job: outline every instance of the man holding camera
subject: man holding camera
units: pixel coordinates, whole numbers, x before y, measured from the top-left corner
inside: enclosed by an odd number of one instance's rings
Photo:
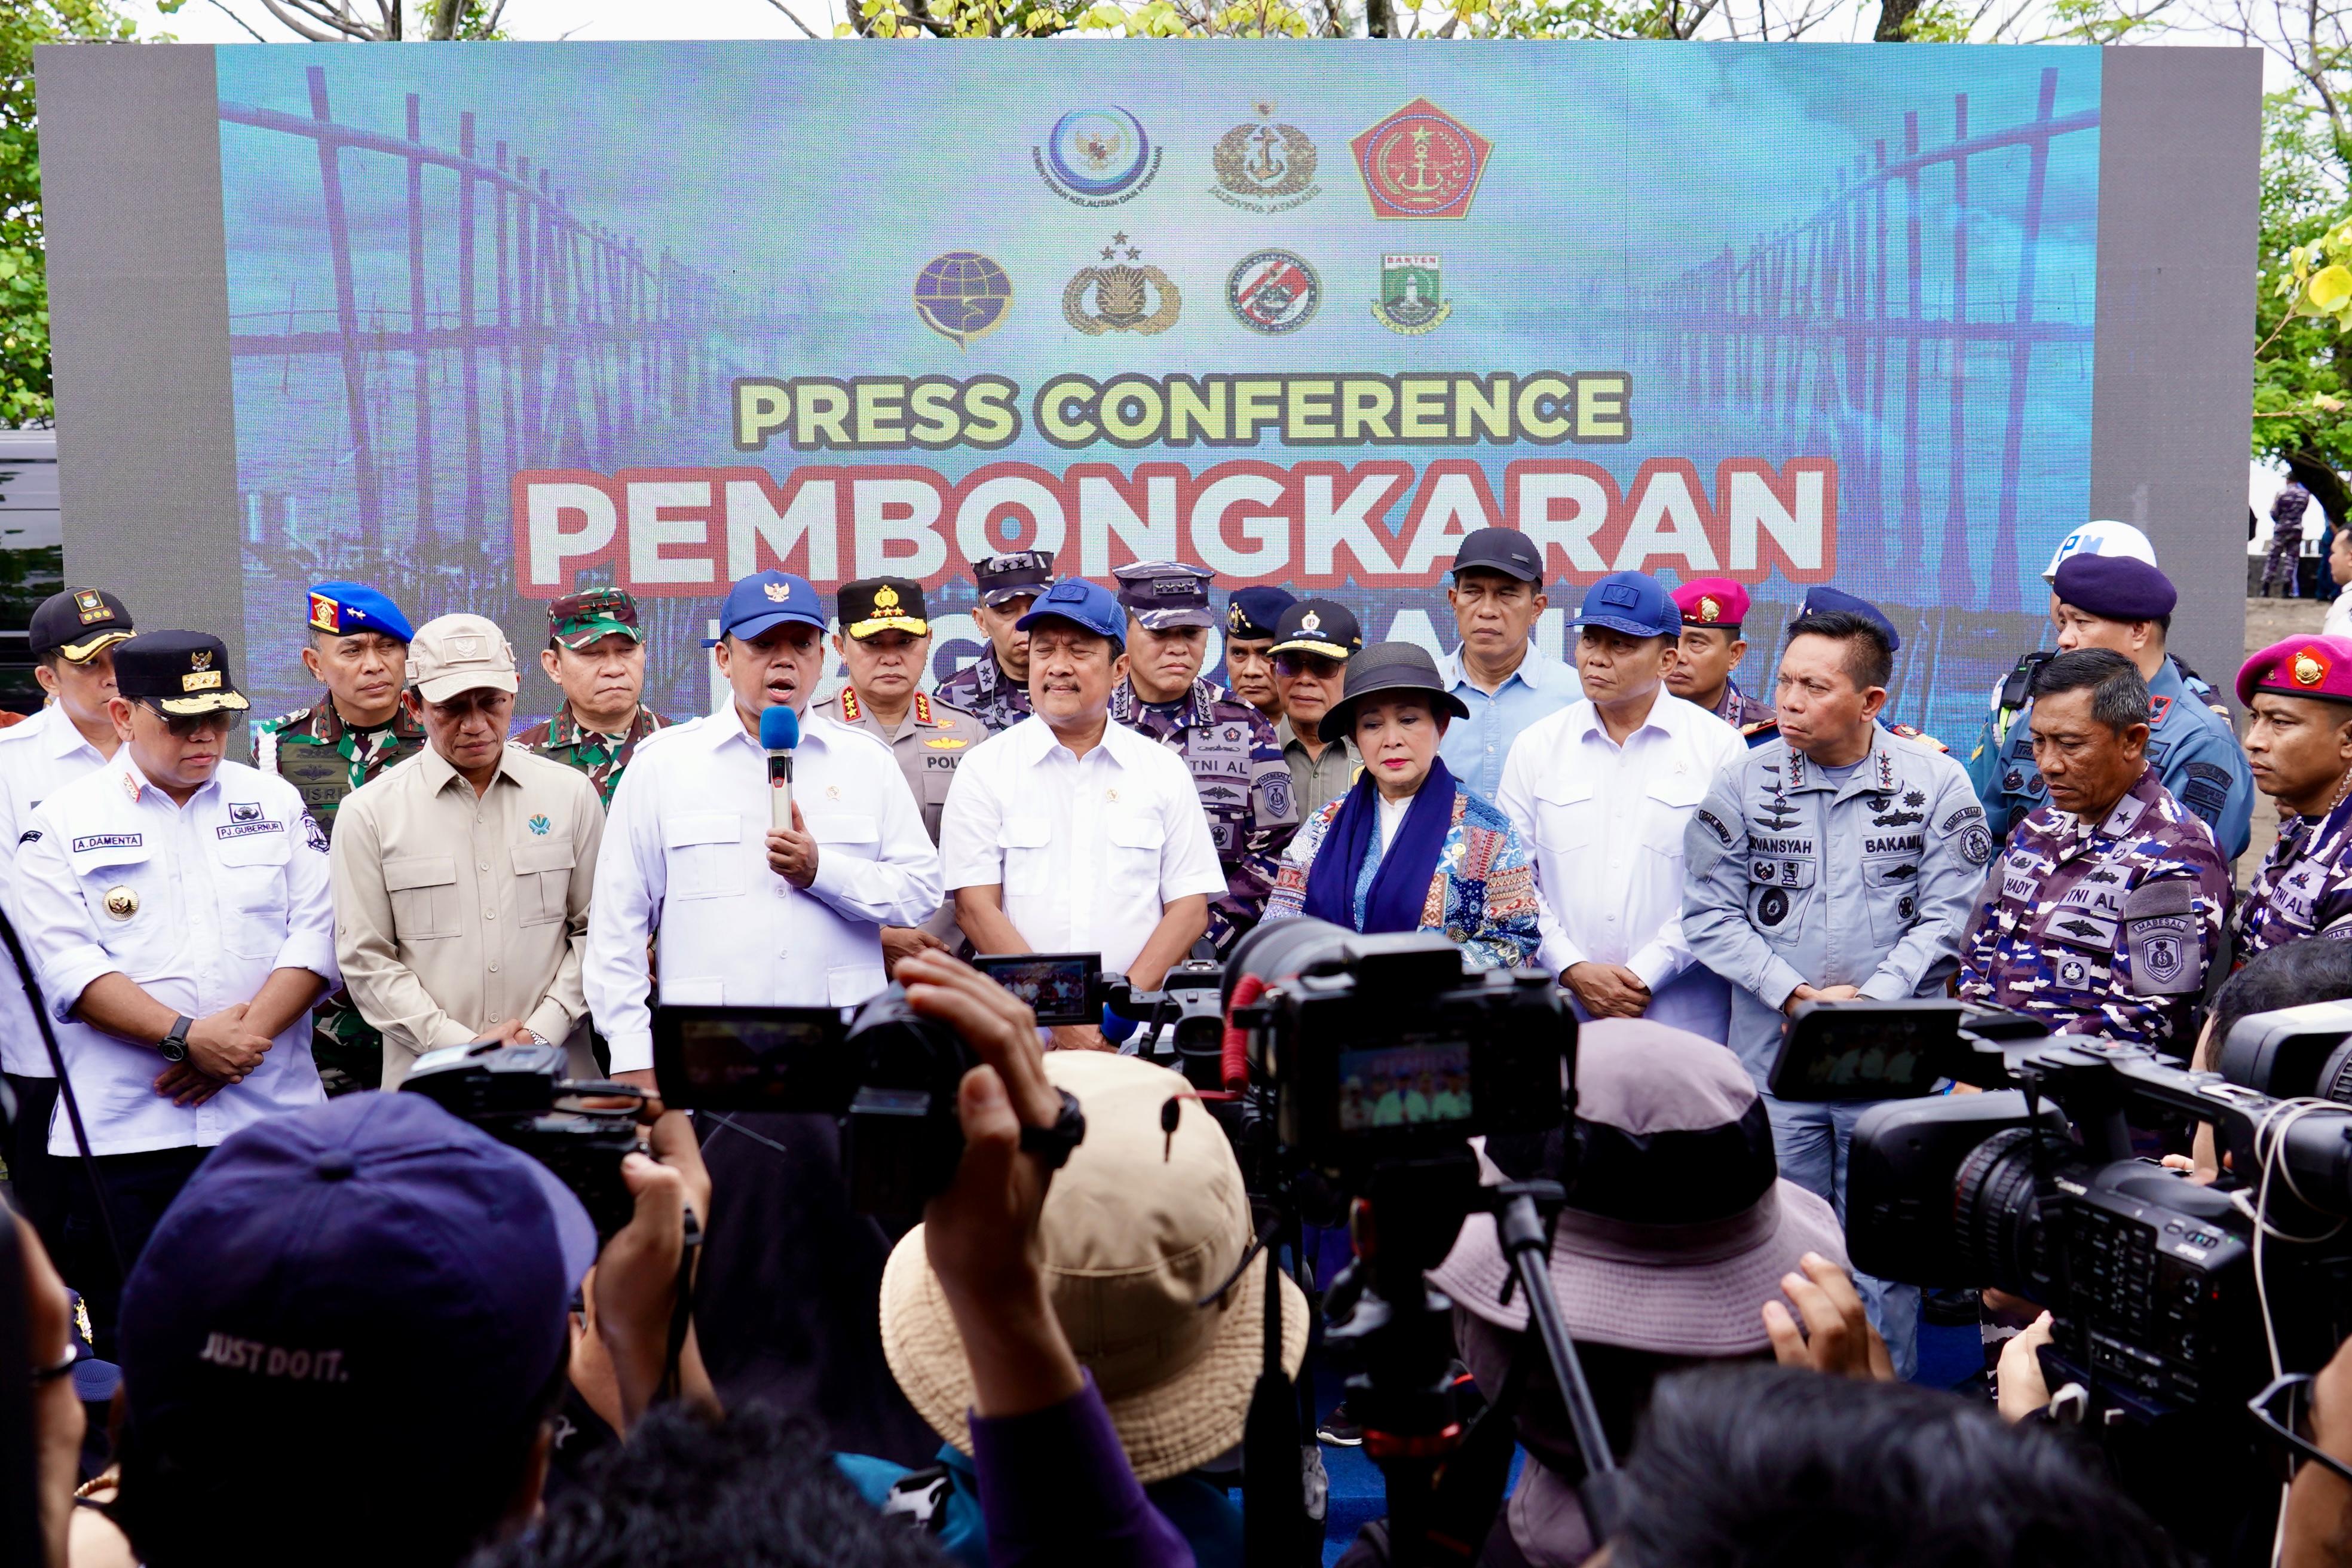
[[[248,702],[231,679],[225,644],[206,635],[167,630],[137,636],[113,651],[118,691],[108,706],[122,744],[110,762],[47,799],[23,832],[15,897],[31,957],[81,1110],[103,1202],[81,1163],[68,1167],[68,1269],[90,1306],[102,1355],[110,1351],[119,1277],[113,1253],[131,1260],[208,1151],[240,1127],[324,1099],[309,1048],[309,1008],[337,979],[325,838],[291,784],[222,756],[229,731]],[[78,1152],[69,1118],[52,1117],[48,1152],[62,1158]]]
[[[2219,948],[2231,898],[2230,878],[2208,827],[2168,792],[2147,761],[2151,699],[2139,671],[2125,655],[2104,648],[2065,651],[2037,668],[2025,716],[2048,804],[2021,821],[2002,858],[2000,883],[1965,943],[1957,993],[1964,1002],[2032,1014],[2057,1034],[2092,1035],[2186,1053],[2192,1013]]]
[[[396,1089],[423,1052],[485,1038],[570,1046],[577,1076],[593,1076],[581,974],[591,889],[604,824],[599,791],[588,773],[506,742],[520,677],[512,649],[496,624],[480,616],[451,615],[419,627],[410,648],[404,706],[427,733],[428,750],[412,764],[382,776],[348,797],[331,854],[339,961],[351,998],[383,1039],[383,1088]]]
[[[2273,947],[2314,935],[2352,940],[2352,639],[2298,636],[2265,648],[2248,660],[2240,672],[2236,690],[2250,710],[2244,745],[2257,787],[2278,803],[2280,831],[2235,914],[2237,956],[2242,962]]]
[[[1941,994],[1993,847],[1965,772],[1943,752],[1906,741],[1878,724],[1894,661],[1888,634],[1874,617],[1843,610],[1804,615],[1791,625],[1776,686],[1777,739],[1738,755],[1717,778],[1686,829],[1683,936],[1695,955],[1733,985],[1730,1043],[1759,1088],[1767,1085],[1788,1014],[1802,1002]],[[1862,1106],[1787,1103],[1766,1095],[1781,1171],[1844,1208],[1848,1141]],[[1916,1359],[1916,1288],[1857,1277],[1883,1334],[1906,1373]]]

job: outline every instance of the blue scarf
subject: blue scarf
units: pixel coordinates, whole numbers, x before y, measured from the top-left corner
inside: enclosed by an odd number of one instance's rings
[[[1454,816],[1455,783],[1442,759],[1433,759],[1429,774],[1412,799],[1385,855],[1381,857],[1366,900],[1365,919],[1360,925],[1354,917],[1354,892],[1366,860],[1378,854],[1378,796],[1369,768],[1360,773],[1325,836],[1308,872],[1304,902],[1305,914],[1367,933],[1404,932],[1420,929],[1422,914]]]

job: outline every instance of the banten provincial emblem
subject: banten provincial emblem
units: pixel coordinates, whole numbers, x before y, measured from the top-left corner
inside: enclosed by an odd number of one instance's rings
[[[1128,201],[1146,188],[1158,172],[1162,150],[1153,145],[1138,118],[1120,107],[1108,106],[1072,110],[1057,120],[1045,142],[1033,147],[1033,160],[1042,180],[1058,195],[1080,206],[1108,207]]]
[[[1383,219],[1457,219],[1465,217],[1493,144],[1423,98],[1412,101],[1351,140],[1350,147],[1375,216]]]
[[[1382,255],[1381,276],[1381,298],[1370,305],[1374,317],[1390,331],[1406,335],[1421,335],[1432,331],[1450,315],[1451,303],[1442,299],[1440,289],[1440,258],[1434,255]]]
[[[1120,232],[1100,253],[1108,265],[1082,268],[1066,285],[1062,309],[1068,324],[1079,331],[1093,336],[1114,331],[1152,335],[1164,331],[1178,321],[1182,296],[1177,285],[1157,266],[1138,266],[1141,252]]]
[[[1287,250],[1268,248],[1245,256],[1228,275],[1227,301],[1236,319],[1252,330],[1270,335],[1282,335],[1296,331],[1312,318],[1320,301],[1321,285],[1316,272],[1305,259]]]
[[[1263,100],[1253,106],[1257,119],[1232,127],[1216,143],[1212,158],[1218,184],[1209,193],[1228,205],[1268,215],[1301,206],[1321,193],[1313,183],[1319,157],[1314,142],[1296,125],[1272,122],[1276,105]]]

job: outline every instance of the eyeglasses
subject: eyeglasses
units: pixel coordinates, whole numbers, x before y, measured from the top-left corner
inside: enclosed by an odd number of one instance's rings
[[[175,740],[186,740],[205,732],[226,733],[232,725],[232,718],[226,710],[221,710],[194,715],[173,715],[155,709],[156,716],[163,721],[169,734]]]
[[[1344,671],[1345,662],[1312,653],[1283,652],[1273,656],[1275,667],[1283,675],[1294,677],[1307,672],[1320,679],[1333,679]]]
[[[2247,1402],[2247,1408],[2263,1428],[2294,1455],[2320,1465],[2348,1483],[2352,1483],[2352,1468],[2321,1449],[2305,1436],[2309,1425],[2310,1390],[2315,1380],[2314,1373],[2282,1374]],[[2290,1475],[2294,1467],[2291,1458],[2281,1456]]]

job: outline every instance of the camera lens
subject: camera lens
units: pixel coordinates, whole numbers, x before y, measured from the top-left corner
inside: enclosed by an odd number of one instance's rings
[[[1954,1230],[1966,1276],[2034,1300],[2044,1273],[2042,1230],[2035,1188],[2033,1130],[2010,1127],[1983,1141],[1961,1163],[1954,1177]],[[2063,1137],[2043,1129],[2041,1132],[2043,1165],[2053,1169],[2072,1163],[2079,1152]]]
[[[1357,934],[1330,922],[1310,918],[1260,923],[1236,944],[1227,962],[1222,987],[1221,1010],[1229,1014],[1235,988],[1244,976],[1254,976],[1269,987],[1325,960],[1342,957],[1344,946]]]

